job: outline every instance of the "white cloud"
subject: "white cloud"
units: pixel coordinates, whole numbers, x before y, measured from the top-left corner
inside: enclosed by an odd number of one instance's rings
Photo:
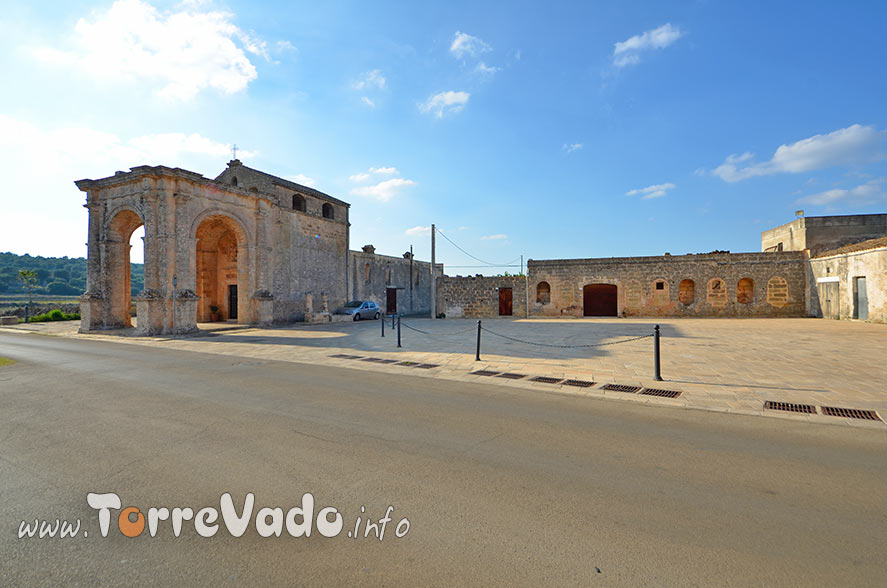
[[[419,105],[420,111],[424,113],[432,113],[438,118],[442,118],[444,114],[457,113],[462,110],[469,100],[471,94],[461,91],[445,91],[431,96],[423,103]]]
[[[679,28],[667,23],[659,27],[634,36],[624,41],[615,43],[613,55],[613,64],[620,68],[639,63],[641,54],[647,51],[668,47],[683,35]]]
[[[474,72],[483,76],[491,77],[498,72],[503,70],[501,68],[487,65],[483,62],[479,62],[474,68]]]
[[[205,11],[199,3],[181,4],[176,10],[163,12],[141,0],[117,0],[106,12],[95,15],[92,20],[80,19],[75,26],[72,48],[67,50],[45,47],[35,50],[36,58],[46,62],[78,68],[97,78],[113,80],[148,79],[158,84],[157,95],[174,100],[188,100],[204,89],[210,88],[229,94],[244,90],[257,76],[256,69],[246,54],[250,53],[268,59],[267,43],[233,25],[231,12]]]
[[[399,173],[396,167],[371,167],[367,172],[363,172],[351,175],[349,178],[352,182],[357,183],[363,182],[371,178],[371,174],[384,175],[395,175]]]
[[[361,98],[361,102],[371,108],[375,108],[375,104],[370,98],[366,96],[362,96]]]
[[[493,234],[495,235],[481,236],[480,239],[485,240],[504,240],[508,238],[509,237],[505,234]]]
[[[369,171],[376,174],[389,175],[393,175],[398,173],[397,168],[393,167],[385,167],[373,168],[371,167]]]
[[[630,190],[625,194],[630,196],[635,195],[641,195],[641,199],[651,199],[665,196],[668,191],[676,188],[676,185],[672,183],[663,183],[665,184],[653,185],[643,188]]]
[[[405,234],[409,236],[427,236],[431,234],[431,226],[416,226],[406,230]]]
[[[466,56],[475,56],[488,51],[492,49],[489,44],[476,37],[457,31],[450,47],[450,51],[456,58],[461,59]]]
[[[377,184],[370,186],[365,186],[352,189],[350,193],[354,195],[374,198],[382,202],[388,202],[405,188],[416,185],[415,181],[399,178],[393,178],[391,179],[382,181]]]
[[[887,191],[884,190],[887,185],[887,178],[879,178],[849,189],[832,189],[805,197],[798,200],[798,203],[817,205],[825,205],[845,202],[857,204],[869,203],[887,199]]]
[[[874,162],[884,158],[882,149],[887,133],[876,130],[873,126],[854,125],[825,134],[815,135],[788,145],[782,144],[768,162],[750,163],[754,155],[748,152],[738,155],[734,154],[727,157],[724,163],[714,169],[711,173],[727,182],[734,182],[753,177],[784,173],[797,173],[808,172],[828,167],[846,165],[857,165]]]
[[[303,174],[299,173],[294,175],[285,176],[285,180],[286,179],[305,186],[312,187],[316,184],[316,180],[307,176]]]
[[[0,250],[51,256],[85,256],[86,216],[83,207],[84,196],[73,184],[74,180],[85,178],[103,178],[139,165],[163,165],[200,171],[207,170],[212,177],[224,168],[224,164],[231,156],[231,146],[196,133],[155,133],[131,137],[123,137],[99,129],[72,125],[48,128],[0,114],[0,159],[3,163],[6,194],[27,194],[28,198],[3,198],[3,227],[0,231]],[[257,153],[238,150],[238,157],[245,159],[253,157]],[[40,214],[34,214],[35,202],[39,202]]]
[[[356,90],[372,89],[385,90],[387,81],[380,69],[376,69],[364,73],[352,84],[352,88]]]
[[[584,145],[580,143],[575,143],[571,144],[563,144],[562,149],[565,153],[569,154],[582,149]]]

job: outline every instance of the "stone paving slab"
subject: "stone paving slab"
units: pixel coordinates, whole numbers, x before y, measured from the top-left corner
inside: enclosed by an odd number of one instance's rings
[[[402,319],[402,347],[398,350],[389,319],[383,339],[379,321],[314,325],[299,324],[267,329],[203,324],[201,335],[175,339],[164,337],[126,337],[111,333],[77,335],[78,322],[22,324],[5,330],[97,339],[260,359],[327,365],[425,377],[444,378],[612,400],[744,414],[752,414],[806,421],[887,429],[885,422],[764,410],[765,400],[878,411],[880,418],[887,418],[887,325],[857,322],[803,319],[484,319],[481,346],[481,361],[475,361],[476,321],[465,319]],[[653,379],[653,337],[596,347],[543,347],[504,338],[551,345],[584,345],[617,342],[650,333],[657,322],[662,327],[662,383]],[[676,399],[600,389],[607,382],[680,391]],[[330,357],[336,353],[439,365],[430,369]],[[536,376],[595,381],[595,387],[583,388],[529,381]],[[476,376],[471,371],[482,370],[527,374],[521,379]]]

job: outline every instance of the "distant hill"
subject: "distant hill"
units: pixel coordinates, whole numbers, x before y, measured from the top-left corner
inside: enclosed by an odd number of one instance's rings
[[[82,294],[86,288],[86,258],[61,258],[21,255],[6,252],[0,254],[0,294],[16,294],[25,292],[17,278],[19,270],[26,269],[34,271],[38,274],[38,286],[33,290],[34,294],[43,294],[68,296]],[[131,288],[134,295],[143,290],[144,264],[131,264]]]

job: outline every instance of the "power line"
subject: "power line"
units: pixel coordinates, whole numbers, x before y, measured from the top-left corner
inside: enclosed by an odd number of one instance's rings
[[[484,264],[489,267],[512,267],[514,262],[520,259],[519,257],[512,261],[507,264],[495,264],[481,259],[472,255],[459,246],[438,228],[436,231],[461,252],[473,259]],[[451,267],[470,267],[468,266],[448,266]]]

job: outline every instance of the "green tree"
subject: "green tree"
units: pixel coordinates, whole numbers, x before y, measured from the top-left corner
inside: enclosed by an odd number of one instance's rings
[[[23,269],[19,271],[17,279],[21,282],[28,295],[29,307],[32,303],[32,289],[36,286],[38,277],[36,272],[27,269]]]

